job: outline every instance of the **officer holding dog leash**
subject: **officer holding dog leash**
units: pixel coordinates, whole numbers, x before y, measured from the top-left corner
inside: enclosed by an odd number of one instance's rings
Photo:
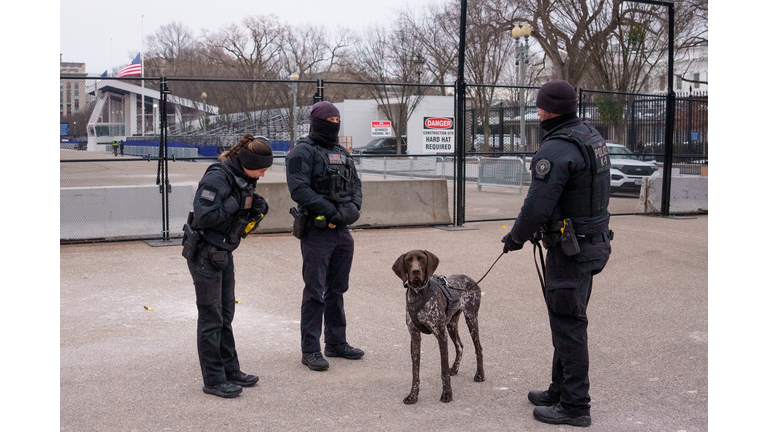
[[[242,387],[255,385],[259,377],[241,372],[235,346],[232,325],[235,309],[235,286],[233,252],[239,245],[241,240],[256,228],[268,211],[268,206],[265,200],[255,192],[256,183],[273,163],[272,150],[266,140],[247,133],[232,149],[219,155],[220,163],[215,163],[210,166],[199,183],[193,204],[194,211],[184,227],[183,250],[194,283],[198,310],[197,339],[198,354],[203,377],[205,393],[227,398],[235,397],[242,392]]]
[[[541,126],[546,132],[531,164],[532,181],[526,199],[512,229],[502,240],[505,252],[521,249],[527,240],[534,242],[534,253],[540,239],[547,249],[542,285],[547,306],[554,349],[550,386],[546,391],[530,391],[527,398],[535,405],[534,418],[545,423],[587,426],[591,425],[588,369],[589,364],[586,309],[591,293],[593,276],[601,272],[609,258],[613,233],[609,229],[610,162],[604,140],[596,130],[576,117],[578,98],[573,87],[564,80],[551,80],[542,86],[537,97]]]
[[[291,197],[298,205],[298,209],[292,209],[291,213],[294,217],[294,235],[300,239],[303,262],[302,273],[305,284],[303,292],[300,329],[301,333],[302,363],[314,371],[328,370],[329,364],[320,351],[320,338],[324,324],[325,356],[340,357],[353,360],[360,359],[364,354],[363,350],[350,346],[346,339],[346,322],[343,297],[349,286],[349,276],[353,259],[354,242],[348,227],[359,219],[362,202],[361,182],[353,162],[345,148],[338,143],[338,135],[340,128],[340,112],[331,102],[321,101],[313,105],[310,114],[310,133],[286,156],[286,175]]]

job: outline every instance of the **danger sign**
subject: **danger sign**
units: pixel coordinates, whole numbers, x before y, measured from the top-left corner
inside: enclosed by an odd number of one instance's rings
[[[454,122],[452,117],[424,117],[422,134],[423,138],[424,153],[437,153],[454,152],[453,144],[454,140]]]
[[[424,117],[424,129],[453,129],[453,118],[431,117]]]
[[[372,121],[371,125],[372,129],[372,136],[391,136],[392,132],[391,121]]]

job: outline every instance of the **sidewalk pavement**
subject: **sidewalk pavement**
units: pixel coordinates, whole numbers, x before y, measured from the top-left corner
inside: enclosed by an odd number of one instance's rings
[[[390,267],[400,254],[415,248],[430,250],[441,259],[437,274],[463,273],[479,280],[503,249],[500,240],[512,225],[492,222],[467,225],[476,229],[451,231],[432,228],[363,230],[354,232],[356,247],[349,292],[345,295],[349,342],[367,352],[359,361],[330,358],[330,370],[317,373],[300,364],[299,326],[302,286],[299,241],[287,234],[249,236],[235,253],[238,307],[233,326],[242,370],[259,375],[259,383],[232,400],[204,394],[195,341],[196,315],[194,288],[179,246],[151,247],[143,242],[60,246],[60,426],[62,431],[209,431],[214,430],[305,431],[563,431],[571,427],[547,425],[534,420],[526,392],[549,385],[552,348],[546,311],[530,245],[502,257],[481,284],[483,295],[479,318],[486,382],[474,383],[475,354],[464,320],[459,321],[464,354],[459,374],[452,377],[453,403],[440,403],[439,351],[433,335],[422,337],[421,391],[417,405],[402,404],[410,389],[411,371],[404,291]],[[615,233],[612,256],[605,270],[596,277],[588,310],[593,431],[707,431],[708,419],[708,216],[681,219],[641,216],[615,216],[610,223]]]

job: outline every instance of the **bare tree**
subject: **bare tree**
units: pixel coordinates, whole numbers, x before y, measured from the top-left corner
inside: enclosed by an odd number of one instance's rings
[[[335,46],[331,47],[326,29],[322,26],[287,26],[285,30],[284,41],[281,47],[280,56],[280,78],[291,79],[293,74],[297,74],[299,79],[304,79],[315,76],[328,69],[336,59],[338,52],[345,44],[343,36],[335,41]],[[290,107],[292,103],[291,97],[294,90],[298,101],[310,101],[314,91],[312,86],[295,84],[285,85],[286,92],[278,92],[276,96],[282,105]],[[298,113],[294,113],[293,109],[280,110],[280,115],[284,117],[285,124],[294,125],[294,115],[304,118],[307,110],[297,107]],[[290,133],[291,143],[296,141],[294,128],[290,126]]]
[[[278,63],[282,45],[285,35],[285,27],[279,23],[278,19],[274,14],[263,16],[247,16],[242,20],[244,29],[233,23],[225,26],[217,32],[213,33],[204,31],[203,40],[206,47],[206,53],[213,62],[224,66],[234,71],[236,77],[248,79],[267,78],[277,78],[279,67]]]
[[[511,34],[503,23],[500,25],[493,14],[495,4],[493,0],[471,0],[467,10],[466,54],[467,78],[470,83],[481,84],[498,84],[503,81],[509,81],[509,77],[504,75],[508,70],[507,66],[513,54],[514,44]],[[467,90],[482,121],[484,138],[482,152],[488,152],[491,131],[490,126],[490,112],[496,92],[496,88],[469,84]]]
[[[202,42],[205,48],[205,55],[212,64],[221,68],[226,77],[245,79],[279,79],[280,69],[280,56],[285,35],[285,26],[280,23],[275,15],[248,16],[243,19],[241,28],[234,23],[226,25],[216,32],[204,31]],[[262,83],[252,83],[247,91],[236,93],[242,111],[248,112],[272,108],[271,104],[276,86]]]
[[[404,9],[399,13],[398,20],[401,26],[413,29],[413,34],[423,48],[426,71],[433,77],[438,84],[444,85],[456,78],[456,66],[458,58],[459,35],[457,31],[460,25],[459,18],[460,3],[456,0],[451,0],[439,3],[435,0],[431,0],[429,4],[423,7],[421,15],[418,19],[412,10]],[[441,87],[440,92],[444,97],[446,94],[446,87]]]
[[[578,87],[588,72],[593,52],[605,43],[618,24],[619,6],[622,0],[520,0],[520,3],[508,1],[492,2],[489,6],[498,22],[509,30],[518,22],[528,21],[532,28],[532,34],[543,51],[553,71],[553,77],[563,79]],[[606,15],[608,19],[598,19]]]
[[[147,36],[145,40],[147,48],[145,55],[145,65],[150,58],[155,60],[152,64],[159,76],[189,76],[191,66],[199,55],[198,42],[192,30],[181,22],[174,21],[160,27],[155,33]]]
[[[391,122],[397,145],[397,154],[401,154],[402,135],[406,132],[408,120],[424,96],[418,92],[418,86],[409,86],[397,85],[404,83],[417,83],[418,57],[423,49],[412,32],[412,28],[405,25],[397,25],[391,32],[380,26],[369,28],[355,50],[353,75],[360,81],[368,81],[379,84],[365,87],[368,94],[378,102],[380,108]]]

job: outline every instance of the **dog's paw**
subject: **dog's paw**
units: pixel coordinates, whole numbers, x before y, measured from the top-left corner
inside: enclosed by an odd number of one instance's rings
[[[448,392],[443,392],[441,396],[440,401],[444,403],[448,403],[452,401],[452,392],[450,391],[446,391]]]
[[[477,372],[474,378],[474,381],[477,382],[482,382],[485,380],[484,377],[484,373],[482,372]]]
[[[416,394],[409,394],[403,401],[404,404],[415,404],[418,400],[418,395]]]
[[[457,366],[453,366],[449,371],[449,375],[452,376],[453,376],[457,375],[459,367]]]

